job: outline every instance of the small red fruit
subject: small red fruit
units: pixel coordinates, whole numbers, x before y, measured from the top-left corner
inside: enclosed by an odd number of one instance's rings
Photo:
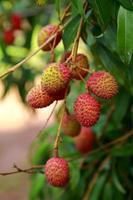
[[[51,63],[45,70],[42,76],[41,82],[42,86],[43,89],[47,91],[49,95],[56,95],[56,97],[59,93],[59,96],[61,92],[67,88],[71,78],[71,71],[65,64]]]
[[[79,95],[74,105],[75,116],[82,126],[88,127],[93,125],[96,124],[99,118],[100,114],[100,106],[101,108],[100,104],[94,97],[87,93],[82,93],[84,94]]]
[[[73,137],[77,136],[80,132],[81,128],[81,126],[75,117],[75,116],[76,115],[72,114],[65,113],[63,118],[62,127],[63,133],[66,135]]]
[[[82,127],[80,134],[75,138],[75,145],[78,151],[83,154],[85,153],[89,153],[93,148],[94,145],[96,141],[96,139],[95,135],[90,127],[86,128],[88,127]]]
[[[14,29],[21,29],[22,21],[22,16],[20,14],[14,13],[11,15],[11,23]]]
[[[69,167],[68,163],[64,158],[54,157],[50,159],[46,162],[45,168],[45,172],[46,178],[49,184],[56,187],[62,187],[66,186],[69,180]]]
[[[87,82],[87,88],[90,89],[93,93],[99,97],[106,99],[109,99],[116,95],[118,91],[118,85],[114,77],[109,73],[105,71],[97,71],[99,72],[94,72],[89,78]]]
[[[53,25],[49,24],[51,25],[48,25],[42,28],[40,32],[39,31],[38,40],[38,45],[40,46],[47,41],[50,37],[56,33],[56,37],[50,42],[41,49],[44,51],[50,51],[51,49],[56,47],[60,41],[61,39],[62,34],[60,29],[59,26]]]
[[[43,90],[42,92],[42,88],[41,85],[38,85],[34,87],[28,92],[27,97],[27,101],[30,106],[34,108],[41,108],[49,106],[54,101],[53,97],[49,96],[46,91]]]
[[[9,45],[13,43],[15,38],[14,35],[14,33],[12,29],[5,29],[3,33],[3,39],[6,44]]]

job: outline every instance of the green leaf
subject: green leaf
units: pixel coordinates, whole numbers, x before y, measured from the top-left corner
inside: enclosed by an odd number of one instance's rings
[[[55,0],[55,4],[58,15],[59,17],[60,15],[60,5],[61,1],[59,0]]]
[[[73,17],[68,24],[65,29],[63,35],[63,41],[66,52],[68,50],[70,46],[73,42],[75,38],[78,28],[80,20],[80,16],[75,16],[77,17]]]
[[[88,199],[91,200],[98,200],[100,196],[101,192],[103,188],[107,177],[107,173],[102,174],[99,178],[98,178],[96,183],[94,187],[90,198]]]
[[[119,147],[117,147],[113,148],[111,152],[113,156],[122,157],[128,157],[133,155],[133,144],[131,143],[132,144],[127,143],[129,144],[125,144]]]
[[[111,182],[107,182],[104,188],[103,196],[103,200],[112,200],[112,186]]]
[[[79,168],[80,164],[78,164],[82,162],[80,160],[77,162],[76,160],[75,162],[73,161],[70,166],[70,171],[71,169],[70,173],[71,175],[70,184],[71,188],[73,191],[76,187],[79,181],[80,177],[80,169]]]
[[[84,14],[83,1],[81,0],[71,0],[72,4],[73,5],[77,12],[78,13],[82,16],[84,16],[85,12]]]
[[[115,170],[113,170],[112,177],[114,184],[119,191],[123,194],[127,193],[126,192],[126,191],[120,182]]]
[[[114,1],[112,0],[89,0],[89,1],[91,4],[94,10],[95,13],[96,11],[97,19],[99,23],[102,27],[102,28],[106,29],[105,28],[109,23],[111,19],[112,14],[114,9]]]
[[[133,12],[127,10],[122,7],[121,6],[118,13],[117,26],[117,41],[118,51],[120,55],[122,60],[125,64],[129,64],[132,56],[133,50],[133,18]]]
[[[119,1],[121,5],[127,9],[133,11],[133,1],[131,0],[118,0],[118,3]]]

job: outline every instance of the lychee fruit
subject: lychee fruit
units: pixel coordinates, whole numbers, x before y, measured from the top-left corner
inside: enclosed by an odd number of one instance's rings
[[[62,127],[63,133],[66,135],[73,137],[77,136],[80,132],[81,128],[81,125],[80,124],[75,117],[75,116],[76,115],[72,114],[65,113],[63,118]]]
[[[105,71],[97,71],[99,72],[94,72],[89,78],[87,82],[87,88],[91,90],[96,96],[106,99],[109,99],[116,95],[118,91],[118,85],[114,77],[109,73]]]
[[[62,187],[66,186],[69,180],[69,167],[68,163],[64,158],[54,157],[50,159],[46,162],[45,168],[45,172],[46,178],[49,184],[56,187]]]
[[[48,94],[44,89],[43,91],[41,85],[38,85],[34,87],[28,92],[27,97],[27,101],[29,105],[33,108],[41,108],[49,106],[54,101],[53,97],[52,97],[49,95]]]
[[[3,39],[5,43],[5,44],[9,45],[13,43],[15,38],[14,33],[14,31],[13,30],[9,28],[10,29],[5,29],[3,33]]]
[[[71,70],[64,64],[51,63],[45,70],[42,76],[41,82],[42,86],[43,89],[47,91],[49,95],[57,95],[68,87],[69,82],[71,78]]]
[[[11,23],[14,29],[21,29],[22,21],[22,16],[21,15],[17,13],[13,13],[11,16]]]
[[[56,47],[60,41],[61,39],[62,33],[59,27],[60,26],[53,25],[49,24],[51,25],[48,25],[42,28],[38,35],[38,45],[40,46],[46,42],[46,40],[47,40],[53,35],[56,33],[56,37],[51,40],[51,42],[50,42],[41,49],[44,51],[50,51],[51,49]]]
[[[83,154],[88,153],[92,150],[94,145],[96,141],[96,139],[95,134],[94,134],[92,129],[89,127],[82,127],[80,134],[75,138],[75,144],[76,148],[79,152]]]
[[[63,53],[62,57],[61,55],[60,63],[64,63],[70,56],[71,55],[71,51],[69,51],[64,53]]]
[[[94,97],[87,93],[82,93],[84,94],[79,95],[75,102],[74,107],[75,115],[77,119],[80,123],[83,126],[88,127],[93,125],[96,124],[99,118],[100,114],[100,106],[101,108],[100,104]]]
[[[60,93],[53,95],[52,96],[54,99],[58,101],[61,100],[65,99],[65,95],[66,97],[68,95],[70,91],[70,87],[68,87],[66,88],[61,90]]]

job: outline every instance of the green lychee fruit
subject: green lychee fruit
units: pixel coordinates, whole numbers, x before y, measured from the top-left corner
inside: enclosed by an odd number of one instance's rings
[[[50,159],[46,162],[45,168],[45,172],[46,178],[49,184],[56,187],[62,187],[66,186],[69,180],[69,167],[68,163],[64,158],[54,157]]]
[[[67,88],[71,78],[71,70],[64,64],[51,63],[45,70],[42,76],[41,82],[42,86],[43,89],[47,91],[49,95],[57,95],[61,93],[59,92],[61,92]]]

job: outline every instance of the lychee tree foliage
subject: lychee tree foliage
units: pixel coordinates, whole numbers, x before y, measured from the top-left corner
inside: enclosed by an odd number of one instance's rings
[[[55,105],[62,99],[62,103],[58,111],[54,111],[56,118],[56,122],[51,126],[46,129],[46,123],[44,129],[39,135],[32,148],[32,164],[42,166],[42,170],[32,176],[32,182],[30,196],[30,200],[39,199],[75,199],[92,200],[104,199],[109,200],[116,199],[123,200],[127,199],[132,200],[133,196],[132,188],[133,170],[132,166],[133,164],[133,138],[132,140],[133,130],[132,126],[133,122],[133,59],[132,55],[133,51],[133,2],[129,0],[86,0],[50,1],[38,0],[37,3],[42,7],[54,6],[52,12],[56,11],[58,18],[57,24],[42,23],[42,28],[38,35],[37,42],[41,51],[50,56],[51,61],[46,65],[41,73],[41,77],[37,85],[34,85],[27,94],[27,101],[30,107],[35,109],[45,107],[54,102]],[[55,55],[58,50],[58,44],[62,39],[63,45],[63,49],[59,56],[58,61]],[[9,75],[6,80],[18,70],[17,67],[2,74],[1,77]],[[80,53],[81,44],[86,47],[86,54]],[[32,18],[38,23],[38,15]],[[47,15],[43,13],[44,19]],[[23,63],[30,59],[28,57]]]

